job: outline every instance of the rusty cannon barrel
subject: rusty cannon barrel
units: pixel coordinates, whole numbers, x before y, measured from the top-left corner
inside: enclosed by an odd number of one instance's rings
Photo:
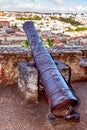
[[[24,23],[23,28],[24,29],[28,39],[30,43],[30,45],[35,62],[35,63],[40,75],[42,83],[43,83],[46,94],[51,111],[55,116],[63,116],[67,119],[71,118],[72,114],[71,113],[76,111],[73,111],[77,108],[78,104],[78,100],[74,94],[72,92],[58,69],[55,64],[54,61],[48,52],[48,51],[44,46],[35,28],[33,23],[30,21],[28,21]]]

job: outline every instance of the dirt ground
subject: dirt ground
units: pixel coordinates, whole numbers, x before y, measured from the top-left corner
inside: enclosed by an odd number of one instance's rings
[[[87,130],[87,82],[73,82],[72,85],[75,91],[77,96],[80,98],[81,102],[81,104],[79,108],[78,109],[79,112],[81,117],[80,122],[76,123],[77,122],[68,122],[64,120],[59,121],[57,125],[53,126],[48,120],[47,116],[48,112],[48,104],[45,96],[41,96],[41,98],[39,102],[35,104],[25,102],[20,93],[17,87],[17,86],[13,85],[15,86],[1,87],[0,90],[0,130]]]

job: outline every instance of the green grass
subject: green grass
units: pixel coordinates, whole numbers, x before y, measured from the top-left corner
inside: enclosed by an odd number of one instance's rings
[[[72,17],[67,18],[59,17],[59,18],[55,16],[53,16],[49,17],[53,20],[58,20],[62,21],[66,23],[70,23],[71,25],[76,26],[81,25],[81,23],[77,21],[74,21],[76,20]]]
[[[21,17],[15,19],[19,20],[42,20],[42,18],[38,16],[34,16],[36,17],[31,17],[25,18]]]
[[[80,32],[78,31],[83,31],[87,30],[87,28],[83,27],[78,27],[80,28],[76,28],[75,31]]]
[[[87,29],[87,28],[83,27],[79,27],[74,30],[70,29],[65,31],[67,32],[71,32],[76,31],[74,32],[86,31]]]
[[[49,17],[52,19],[50,20],[58,20],[60,19],[54,16]]]
[[[75,19],[71,17],[69,18],[67,18],[59,17],[59,20],[64,22],[69,23],[74,26],[82,25],[81,24],[81,23],[77,21],[75,21]]]

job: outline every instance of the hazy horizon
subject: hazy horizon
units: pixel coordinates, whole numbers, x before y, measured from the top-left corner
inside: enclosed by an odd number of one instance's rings
[[[13,11],[28,12],[35,12],[48,13],[52,13],[56,12],[56,13],[60,12],[63,13],[61,12],[65,13],[69,12],[74,13],[86,13],[87,11],[87,0],[76,0],[78,1],[74,0],[73,1],[67,0],[25,0],[27,1],[23,0],[0,0],[0,11]]]

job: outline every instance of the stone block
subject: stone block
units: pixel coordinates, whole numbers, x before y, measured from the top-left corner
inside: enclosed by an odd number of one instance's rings
[[[81,80],[87,80],[87,57],[83,56],[79,64],[80,66],[83,71],[82,70],[82,75]],[[83,79],[83,77],[84,77],[84,78]]]
[[[87,68],[87,57],[82,57],[81,61],[80,62],[80,66],[84,68]]]
[[[71,68],[67,65],[59,60],[54,60],[54,61],[56,65],[63,77],[66,81],[69,85],[70,84],[71,70]]]
[[[29,63],[25,62],[20,62],[18,66],[18,87],[23,94],[24,95],[24,99],[28,101],[33,102],[31,101],[36,102],[38,99],[38,70],[34,67],[29,66]]]

